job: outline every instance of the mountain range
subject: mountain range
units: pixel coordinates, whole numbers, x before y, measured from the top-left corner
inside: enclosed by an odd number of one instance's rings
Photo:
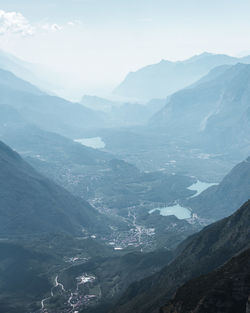
[[[32,84],[9,72],[11,65],[23,71],[22,65],[16,59],[0,55],[0,65],[6,63],[0,71],[0,211],[0,311],[7,313],[45,312],[60,313],[72,310],[87,313],[236,313],[250,312],[250,280],[249,275],[250,261],[250,147],[250,64],[250,57],[240,58],[205,53],[182,62],[171,62],[165,61],[130,74],[116,92],[145,100],[151,99],[154,94],[167,100],[155,99],[146,104],[130,103],[117,106],[102,98],[86,97],[82,100],[90,107],[95,104],[113,107],[109,112],[100,112],[49,94]],[[197,171],[207,170],[212,180],[218,160],[226,167],[239,159],[246,159],[234,167],[220,182],[197,195],[189,186],[197,182],[197,178],[182,170],[189,161],[198,166],[198,158],[202,159],[205,165]],[[177,204],[190,208],[194,214],[193,218],[181,220],[174,216],[164,216],[150,210]],[[73,139],[101,135],[106,145],[105,151],[86,147]],[[158,171],[143,171],[134,165],[143,162],[149,167],[149,161],[156,164]],[[157,161],[157,154],[163,159],[164,168]],[[184,165],[178,166],[183,154],[185,159]],[[135,164],[127,162],[127,158],[133,160]],[[149,159],[142,159],[145,153]]]
[[[199,55],[194,56],[186,60],[174,62],[166,60],[163,60],[156,64],[149,65],[127,75],[124,81],[120,85],[115,88],[114,93],[121,96],[125,96],[147,101],[153,98],[165,98],[171,94],[192,84],[207,74],[212,69],[221,65],[232,65],[240,62],[243,63],[250,63],[250,57],[248,56],[240,58],[233,57],[221,54],[213,54],[205,52]]]
[[[172,95],[163,109],[152,118],[151,122],[154,127],[160,128],[173,138],[186,140],[192,145],[198,145],[208,152],[226,154],[241,156],[243,158],[247,157],[250,153],[249,147],[250,137],[249,101],[250,95],[249,83],[250,79],[250,65],[241,64],[237,64],[233,66],[216,69],[211,72],[204,78],[188,88],[182,90]]]
[[[103,98],[92,96],[84,95],[80,103],[93,110],[105,112],[105,117],[108,121],[108,125],[107,128],[117,128],[134,126],[141,125],[145,125],[155,113],[157,113],[160,109],[164,107],[165,103],[165,99],[153,99],[144,104],[136,102],[129,102],[113,101]]]
[[[68,136],[77,136],[77,134],[82,133],[93,126],[102,125],[104,122],[102,114],[98,113],[87,108],[80,104],[70,102],[59,97],[49,95],[39,89],[33,85],[21,79],[9,72],[4,70],[0,70],[0,103],[6,105],[13,107],[22,117],[31,123],[45,130],[53,131]]]

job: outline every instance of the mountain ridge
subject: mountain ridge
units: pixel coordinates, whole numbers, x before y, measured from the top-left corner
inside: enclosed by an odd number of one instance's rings
[[[221,312],[226,313],[246,313],[247,304],[250,293],[250,278],[249,274],[250,268],[250,249],[249,249],[235,256],[224,265],[208,274],[192,280],[188,282],[178,289],[173,299],[160,309],[160,313],[217,313]]]
[[[250,57],[238,58],[226,55],[220,54],[203,53],[192,57],[186,60],[174,62],[166,60],[162,60],[158,63],[145,66],[134,72],[130,72],[123,81],[115,88],[114,93],[123,96],[131,97],[144,100],[149,100],[153,98],[165,98],[169,95],[192,84],[206,74],[212,69],[220,65],[229,64],[235,64],[239,62],[250,63]]]

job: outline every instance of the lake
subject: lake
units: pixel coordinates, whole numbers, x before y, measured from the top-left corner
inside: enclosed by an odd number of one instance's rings
[[[157,208],[154,209],[149,211],[149,214],[154,213],[152,212],[159,211],[160,213],[160,215],[165,216],[175,215],[178,219],[186,219],[191,217],[191,211],[188,209],[183,207],[178,204],[174,205],[169,207]]]
[[[210,187],[215,185],[219,185],[216,183],[212,183],[202,182],[198,180],[197,181],[197,182],[193,184],[189,187],[187,188],[190,190],[196,191],[196,193],[192,196],[191,197],[191,198],[194,197],[198,196],[200,194],[205,190]]]
[[[90,147],[96,149],[100,149],[105,148],[105,143],[102,139],[101,137],[93,137],[89,138],[75,139],[74,141],[79,143],[85,146]]]
[[[176,205],[166,207],[158,208],[153,209],[149,211],[149,214],[154,213],[152,212],[159,211],[161,216],[166,216],[174,215],[179,219],[186,219],[191,218],[192,214],[190,210],[178,204],[174,204]],[[198,180],[197,181],[197,182],[193,184],[187,189],[195,191],[197,192],[192,196],[189,198],[195,197],[202,193],[205,190],[210,187],[214,185],[217,185],[217,183],[212,183],[202,182]]]

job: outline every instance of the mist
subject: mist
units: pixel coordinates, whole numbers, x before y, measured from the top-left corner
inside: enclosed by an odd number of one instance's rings
[[[249,1],[228,1],[112,0],[12,0],[0,1],[0,313],[234,313],[250,313],[250,245],[250,90]]]

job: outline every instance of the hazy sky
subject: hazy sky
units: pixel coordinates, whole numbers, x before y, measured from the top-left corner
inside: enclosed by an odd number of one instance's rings
[[[0,0],[0,48],[10,52],[28,61],[34,62],[60,73],[58,79],[63,85],[68,78],[67,88],[82,89],[82,93],[107,92],[123,79],[127,73],[148,64],[155,63],[163,59],[177,60],[186,58],[205,51],[235,55],[250,50],[250,0],[128,0]]]

